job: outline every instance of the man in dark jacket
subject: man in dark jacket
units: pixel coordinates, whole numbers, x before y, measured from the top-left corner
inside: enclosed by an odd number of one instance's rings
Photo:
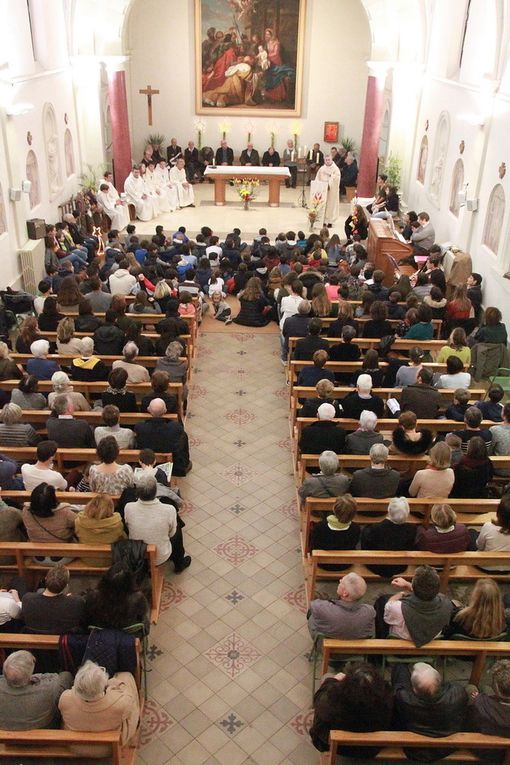
[[[234,154],[233,150],[229,147],[226,140],[222,140],[220,146],[216,151],[215,155],[215,159],[216,165],[233,165],[234,159]]]
[[[303,429],[299,443],[300,453],[309,454],[319,454],[326,450],[334,452],[337,454],[342,454],[344,450],[346,432],[333,421],[335,414],[335,409],[330,403],[323,403],[318,409],[317,413],[319,420],[307,426]]]
[[[468,710],[469,728],[480,733],[510,738],[510,660],[504,659],[495,663],[492,669],[492,685],[495,695],[490,695],[486,693],[480,693],[475,689],[470,696],[472,700]],[[493,762],[503,762],[504,754],[501,750],[483,750],[483,760]]]
[[[415,413],[418,419],[436,419],[440,410],[445,406],[441,395],[438,390],[432,386],[433,374],[428,368],[422,368],[418,373],[416,383],[403,388],[400,401],[401,411],[411,410]]]
[[[392,675],[392,683],[395,696],[395,710],[398,728],[434,738],[444,737],[464,730],[468,701],[468,695],[464,686],[457,682],[442,682],[439,672],[431,666],[423,662],[414,663],[412,673],[408,665],[395,664]],[[410,759],[429,762],[441,759],[449,754],[451,750],[445,749],[432,749],[406,748],[405,752]]]
[[[359,420],[362,411],[366,410],[374,412],[378,418],[382,417],[384,413],[384,400],[378,396],[371,394],[372,382],[370,375],[366,374],[361,374],[358,378],[356,384],[356,391],[350,393],[342,399],[343,415],[346,418]]]
[[[299,324],[296,328],[297,320],[301,319],[301,326],[304,330],[304,322],[300,312],[305,310],[308,301],[303,300],[298,307],[298,315],[287,319],[284,324],[283,334],[286,338],[287,327],[290,322],[293,322],[292,328],[292,335],[287,335],[301,338],[296,343],[293,356],[294,360],[311,360],[316,350],[324,350],[329,353],[330,348],[329,343],[326,339],[320,336],[322,325],[321,319],[317,317],[310,319],[307,315],[308,323],[307,328],[309,333],[305,336],[301,328],[301,332],[296,333],[294,329],[300,329]]]
[[[105,323],[95,331],[93,336],[95,353],[102,355],[121,355],[125,340],[124,333],[117,325],[116,322],[117,315],[115,311],[108,309],[105,314]]]
[[[73,417],[74,408],[72,400],[69,396],[63,394],[58,396],[54,399],[53,406],[54,416],[47,419],[46,424],[48,435],[48,439],[56,442],[60,448],[95,448],[93,432],[89,424],[83,420],[78,420]]]
[[[154,452],[165,453],[172,453],[173,469],[173,476],[185,476],[191,468],[191,464],[189,456],[189,448],[188,437],[182,424],[175,420],[167,420],[163,418],[167,411],[165,403],[162,399],[156,398],[151,401],[147,410],[152,418],[137,424],[134,427],[138,449],[151,448]]]

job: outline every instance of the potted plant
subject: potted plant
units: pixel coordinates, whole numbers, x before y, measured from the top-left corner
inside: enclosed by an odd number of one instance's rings
[[[93,193],[97,191],[102,178],[107,168],[106,164],[101,164],[95,167],[90,164],[85,164],[85,171],[80,174],[80,183],[81,189],[85,192],[91,192]]]
[[[390,153],[384,164],[384,169],[379,170],[387,175],[387,183],[399,190],[401,181],[401,162],[400,158],[392,153]]]
[[[350,152],[356,154],[358,150],[358,146],[354,139],[347,136],[344,136],[341,140],[341,145],[345,150],[346,152]]]
[[[165,137],[163,134],[155,133],[150,133],[146,141],[147,145],[151,145],[155,153],[161,153],[162,148],[165,141]]]

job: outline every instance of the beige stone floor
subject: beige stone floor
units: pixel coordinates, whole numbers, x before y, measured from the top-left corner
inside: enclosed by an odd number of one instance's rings
[[[311,667],[305,656],[311,645],[305,622],[305,603],[288,427],[288,392],[278,354],[278,337],[271,334],[237,333],[233,324],[231,333],[200,333],[186,426],[190,437],[193,470],[181,484],[186,503],[184,531],[187,551],[194,557],[191,567],[178,577],[169,570],[163,610],[158,624],[150,631],[149,698],[143,725],[139,762],[149,765],[217,763],[275,765],[279,763],[317,763],[318,755],[309,743],[307,733],[311,701]]]

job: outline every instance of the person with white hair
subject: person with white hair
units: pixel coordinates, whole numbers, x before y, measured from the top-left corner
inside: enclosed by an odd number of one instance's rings
[[[147,410],[151,417],[143,422],[137,423],[134,428],[136,436],[137,445],[139,449],[149,448],[158,453],[172,453],[173,475],[178,476],[184,476],[191,470],[192,464],[190,460],[188,437],[181,422],[165,418],[166,408],[165,402],[159,398],[155,398],[150,403]]]
[[[347,435],[346,442],[347,451],[351,454],[369,454],[372,446],[375,444],[383,444],[384,440],[382,435],[376,431],[377,423],[377,416],[373,411],[367,410],[362,410],[359,420],[359,428],[355,431]]]
[[[333,421],[336,415],[334,406],[329,403],[324,403],[319,406],[317,413],[318,420],[303,428],[299,442],[299,448],[302,454],[319,454],[326,450],[340,454],[344,453],[346,431]],[[318,472],[316,468],[313,472]]]
[[[64,692],[60,698],[58,705],[63,721],[63,727],[68,730],[97,732],[119,730],[120,734],[120,745],[125,746],[134,746],[140,718],[140,710],[138,690],[133,675],[128,672],[118,672],[110,679],[106,670],[88,659],[79,669],[76,674],[72,688]],[[88,754],[86,745],[79,750],[82,755]],[[97,757],[99,753],[96,746],[90,753]]]
[[[352,572],[342,577],[339,581],[337,589],[338,600],[315,599],[311,602],[307,617],[309,631],[313,640],[319,635],[347,640],[369,638],[374,637],[375,625],[375,610],[372,605],[360,602],[367,592],[367,585],[365,581],[359,574]]]
[[[30,347],[30,351],[33,357],[26,362],[26,370],[28,374],[33,375],[39,380],[50,380],[53,374],[61,369],[59,365],[55,360],[48,358],[50,347],[49,342],[44,339],[40,339],[33,342]]]
[[[117,360],[113,362],[112,367],[113,369],[124,368],[128,375],[128,384],[134,384],[148,382],[150,381],[150,375],[147,368],[135,361],[139,353],[138,347],[133,341],[129,341],[123,348],[123,360]]]
[[[371,466],[355,471],[353,476],[350,489],[353,496],[367,496],[373,498],[389,498],[395,496],[400,482],[400,473],[396,470],[390,468],[387,465],[389,454],[388,448],[382,443],[377,443],[372,446],[369,453]]]
[[[89,424],[84,420],[76,419],[73,415],[75,410],[71,396],[67,394],[62,394],[55,397],[52,405],[53,413],[46,421],[46,426],[48,435],[48,439],[56,442],[60,448],[94,448],[94,443],[93,432]]]
[[[465,686],[458,682],[443,682],[440,674],[434,667],[424,662],[417,662],[411,670],[408,664],[395,664],[392,673],[392,685],[395,696],[395,711],[399,729],[405,730],[431,737],[438,738],[466,730],[466,720],[469,698]],[[453,750],[436,748],[432,750],[406,747],[404,751],[409,759],[430,761],[432,755],[435,762],[445,757]]]
[[[378,418],[383,416],[385,407],[384,400],[380,397],[372,394],[372,378],[367,374],[361,374],[358,378],[356,384],[356,390],[346,396],[342,400],[342,405],[344,412],[344,417],[359,420],[362,411],[366,410],[374,412]]]
[[[161,501],[157,496],[158,487],[155,476],[145,471],[136,481],[137,501],[127,503],[124,510],[124,515],[130,539],[137,539],[142,540],[147,544],[156,544],[156,565],[162,565],[170,558],[174,564],[176,573],[180,573],[191,564],[191,557],[185,554],[183,542],[181,525],[178,521],[176,508],[172,505]]]
[[[334,451],[326,450],[321,453],[319,459],[319,472],[312,476],[307,477],[298,491],[300,498],[304,499],[307,497],[315,497],[324,498],[337,496],[338,497],[346,493],[349,489],[350,479],[347,475],[339,472],[339,461],[337,456]]]
[[[94,341],[92,337],[83,337],[81,345],[81,355],[73,359],[71,363],[71,375],[74,380],[88,382],[102,381],[108,379],[109,370],[99,356],[94,355]]]
[[[34,446],[40,441],[40,437],[30,424],[22,422],[23,414],[23,410],[17,404],[9,403],[4,405],[0,413],[0,445],[5,446]]]
[[[70,379],[67,373],[60,370],[52,375],[51,379],[53,391],[48,394],[48,405],[50,409],[53,409],[55,399],[59,396],[64,395],[68,396],[72,402],[74,411],[90,411],[91,407],[89,403],[82,393],[74,390]]]
[[[363,527],[361,538],[361,548],[365,550],[382,550],[386,551],[413,550],[415,546],[415,541],[417,526],[408,522],[410,512],[409,503],[405,497],[395,497],[388,503],[387,516],[383,521],[368,525]],[[370,565],[370,570],[380,576],[391,577],[404,571],[408,566]]]
[[[58,702],[63,692],[72,686],[73,679],[70,672],[34,674],[35,658],[29,651],[21,650],[12,653],[4,660],[3,673],[0,677],[0,703],[2,728],[6,730],[21,730],[59,728]]]

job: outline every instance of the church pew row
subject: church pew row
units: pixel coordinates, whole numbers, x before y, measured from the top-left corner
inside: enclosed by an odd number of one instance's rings
[[[453,498],[446,500],[457,514],[457,522],[472,526],[480,526],[494,517],[499,503],[499,499],[457,499]],[[301,528],[302,546],[304,557],[311,552],[310,541],[310,535],[312,524],[324,519],[327,514],[332,514],[337,497],[320,498],[308,497],[301,502]],[[389,499],[376,499],[365,497],[358,497],[356,501],[358,509],[353,521],[361,525],[366,525],[380,522],[386,515]],[[444,498],[408,498],[411,512],[408,522],[425,526],[429,526],[432,507],[436,504],[445,502]]]
[[[413,348],[418,346],[423,350],[432,353],[436,353],[446,344],[445,340],[434,339],[430,340],[424,340],[408,339],[397,337],[392,346],[392,350],[399,352],[407,352]],[[357,337],[352,340],[352,344],[358,345],[361,350],[373,348],[377,349],[381,341],[381,338],[363,338]],[[289,357],[294,352],[296,341],[302,338],[290,337],[288,339]],[[330,344],[337,344],[343,342],[341,338],[326,338]]]
[[[429,565],[440,569],[441,592],[446,593],[450,580],[461,581],[475,581],[484,577],[510,582],[510,553],[481,551],[441,554],[417,551],[380,551],[360,550],[336,551],[312,550],[311,557],[305,561],[305,577],[308,602],[315,598],[317,581],[328,580],[336,580],[350,571],[355,571],[368,581],[386,581],[381,577],[369,570],[370,565],[380,565],[407,566],[406,570],[400,576],[410,579],[413,575],[416,567],[422,565]],[[349,567],[342,572],[327,570],[321,567],[325,565],[341,565]],[[507,567],[508,571],[498,571],[484,572],[477,567]]]
[[[442,320],[438,319],[433,319],[432,322],[436,339],[439,339],[442,325]],[[326,331],[331,324],[336,321],[337,317],[335,316],[329,316],[327,317],[320,317],[323,324],[324,331]],[[362,317],[353,317],[353,319],[357,324],[360,329],[365,324],[372,319],[370,316],[364,316]],[[389,324],[393,327],[397,327],[398,325],[402,324],[402,320],[396,319],[388,319]],[[354,306],[354,302],[349,301]],[[444,345],[446,341],[442,341]]]
[[[195,352],[195,348],[192,335],[188,334],[184,335],[180,335],[174,339],[181,341],[185,346],[185,356],[190,364]],[[43,335],[48,341],[57,342],[57,331],[44,331]],[[161,336],[156,332],[145,331],[141,333],[143,337],[147,337],[155,341]],[[87,336],[91,337],[94,333],[79,332],[75,332],[75,337],[80,338],[87,337]],[[137,361],[148,358],[153,358],[157,360],[159,356],[154,356],[152,357],[138,357]],[[17,354],[11,354],[13,358]],[[65,357],[70,361],[71,357]],[[100,358],[104,358],[101,355]]]
[[[327,673],[330,661],[337,655],[366,656],[417,656],[431,656],[439,658],[449,656],[474,658],[471,674],[469,682],[477,686],[484,670],[487,657],[495,657],[508,656],[510,645],[508,641],[460,640],[445,640],[439,639],[433,640],[420,647],[415,646],[413,642],[399,639],[375,639],[342,640],[334,638],[324,638],[322,642],[322,674]]]
[[[88,463],[97,461],[96,449],[90,448],[59,448],[55,456],[55,468],[60,471],[64,470],[65,463]],[[12,459],[18,462],[35,462],[37,447],[33,446],[17,446],[13,447],[1,446],[0,451],[3,455]],[[140,449],[120,449],[118,459],[119,463],[135,464],[139,462]],[[172,461],[172,453],[156,453],[156,460],[158,464]]]
[[[52,414],[51,410],[23,410],[23,418],[25,422],[29,422],[35,427],[44,426],[47,420]],[[102,414],[102,410],[97,409],[84,412],[75,412],[73,416],[77,419],[87,422],[93,427],[99,426],[103,425]],[[147,420],[149,416],[146,412],[121,412],[119,416],[121,425],[133,425]],[[179,420],[179,413],[168,413],[162,416],[164,420]],[[0,445],[0,452],[3,450]]]
[[[97,496],[97,492],[62,491],[56,490],[56,497],[59,503],[66,502],[76,506],[84,506],[92,499]],[[14,499],[26,502],[30,501],[31,492],[26,490],[22,490],[0,489],[0,495],[7,504],[9,499]],[[110,494],[110,498],[115,502],[120,498],[120,495]]]
[[[339,750],[345,746],[354,747],[359,746],[363,747],[372,746],[382,750],[370,760],[381,761],[410,761],[403,749],[412,746],[430,750],[433,758],[433,749],[444,748],[451,749],[455,752],[442,759],[441,762],[481,763],[488,762],[483,754],[478,754],[469,750],[488,750],[503,749],[504,753],[503,765],[510,765],[510,758],[509,739],[477,733],[458,733],[439,738],[434,738],[406,731],[383,731],[356,733],[347,731],[333,730],[330,733],[330,751],[321,755],[321,765],[336,765]]]
[[[98,398],[105,392],[108,385],[107,381],[93,382],[71,381],[73,387],[73,391],[82,393],[87,400],[92,404],[94,398]],[[127,384],[127,389],[135,394],[137,402],[141,402],[143,397],[153,392],[150,382],[145,383]],[[176,396],[177,400],[178,410],[182,418],[183,406],[183,387],[182,383],[169,383],[168,389],[168,393]],[[18,387],[19,380],[0,380],[0,390],[11,391]],[[41,380],[38,384],[38,391],[47,394],[53,391],[53,386],[50,380]],[[76,416],[88,413],[83,413],[75,412]],[[32,421],[25,417],[25,421]]]
[[[30,582],[36,585],[42,574],[48,570],[49,566],[35,558],[56,557],[73,557],[72,562],[65,564],[72,574],[74,572],[80,575],[101,575],[112,565],[112,556],[111,545],[105,544],[94,545],[74,543],[59,543],[47,542],[43,543],[27,542],[0,542],[0,557],[12,561],[0,564],[0,572],[16,572],[18,576],[26,578]],[[164,580],[163,575],[156,564],[156,546],[150,543],[147,547],[147,557],[149,566],[151,582],[151,623],[157,623],[159,615]],[[101,565],[95,566],[85,562],[82,557],[92,556],[96,559],[101,559]]]
[[[429,462],[428,455],[417,456],[395,455],[390,454],[387,464],[390,467],[400,471],[413,473],[420,469],[424,469]],[[370,467],[370,459],[369,455],[338,455],[340,469],[358,469],[366,467]],[[303,481],[306,473],[310,467],[318,467],[320,454],[300,454],[296,476],[299,486]],[[496,471],[510,469],[510,456],[491,456],[490,459]]]
[[[126,316],[136,322],[140,322],[145,326],[151,326],[166,318],[166,314],[162,313],[147,314],[139,313],[126,313]],[[189,326],[190,333],[195,341],[197,334],[197,320],[195,316],[186,315],[178,317],[186,322]],[[79,314],[77,312],[67,311],[62,311],[62,313],[72,318],[77,318]],[[105,312],[94,312],[93,315],[100,319],[104,320],[105,316]]]

